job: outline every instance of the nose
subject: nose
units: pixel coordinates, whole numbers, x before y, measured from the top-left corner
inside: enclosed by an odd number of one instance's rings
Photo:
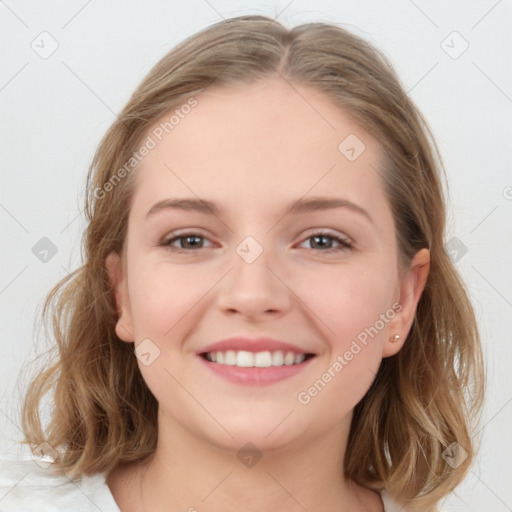
[[[220,289],[217,300],[218,306],[223,312],[231,314],[238,314],[253,320],[272,314],[274,317],[283,315],[291,308],[293,293],[287,285],[286,271],[280,271],[283,267],[274,251],[250,239],[246,243],[242,242],[234,252],[230,265],[231,269],[220,284]]]

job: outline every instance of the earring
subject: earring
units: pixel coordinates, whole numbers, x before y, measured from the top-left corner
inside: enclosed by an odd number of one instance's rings
[[[396,334],[390,338],[390,342],[394,343],[395,342],[399,340],[400,339],[400,335]]]

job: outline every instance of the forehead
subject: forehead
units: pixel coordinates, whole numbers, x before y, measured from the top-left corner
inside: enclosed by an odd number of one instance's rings
[[[310,193],[316,195],[339,193],[350,200],[368,205],[384,195],[378,171],[382,151],[376,140],[357,124],[346,110],[338,105],[324,93],[277,78],[262,80],[252,84],[240,84],[209,88],[194,97],[197,103],[194,107],[181,110],[179,106],[172,112],[166,114],[146,132],[154,141],[155,146],[137,167],[137,182],[134,203],[154,202],[167,196],[182,197],[194,195],[217,199],[224,204],[250,208],[274,201],[287,201]],[[172,113],[176,113],[173,124],[169,123]]]

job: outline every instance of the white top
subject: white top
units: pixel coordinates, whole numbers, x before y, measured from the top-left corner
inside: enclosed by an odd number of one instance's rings
[[[0,512],[120,512],[102,472],[90,477],[83,476],[81,480],[72,480],[68,477],[52,475],[50,465],[34,460],[14,461],[0,458]],[[381,494],[385,512],[398,512],[403,509],[399,508],[389,497],[384,490]]]

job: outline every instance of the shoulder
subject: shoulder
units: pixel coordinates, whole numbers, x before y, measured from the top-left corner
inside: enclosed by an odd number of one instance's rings
[[[32,460],[11,460],[0,457],[0,512],[55,512],[65,510],[72,510],[76,512],[89,512],[101,510],[105,512],[120,512],[105,482],[104,475],[100,474],[75,480],[65,476],[59,476],[52,471],[51,464],[46,464]]]
[[[385,489],[380,492],[381,497],[384,507],[384,512],[397,512],[403,510],[403,508],[399,508],[399,506],[391,497],[387,492]]]
[[[410,508],[403,504],[405,502],[399,503],[393,499],[385,489],[379,492],[384,506],[384,512],[414,512],[414,510]],[[434,511],[440,512],[444,511],[436,507]]]

